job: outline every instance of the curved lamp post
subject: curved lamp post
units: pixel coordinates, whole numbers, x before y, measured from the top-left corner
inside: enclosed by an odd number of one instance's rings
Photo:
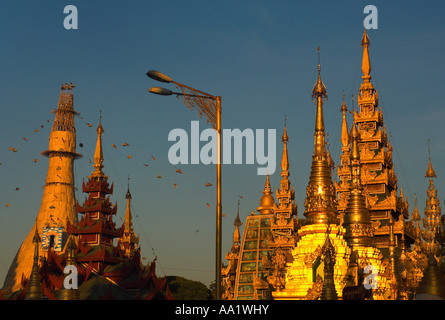
[[[149,92],[160,95],[170,96],[171,95],[181,96],[183,103],[191,110],[198,108],[200,119],[204,113],[209,124],[216,130],[217,136],[217,194],[216,217],[216,299],[221,300],[221,287],[222,245],[222,216],[221,193],[221,97],[211,95],[172,80],[171,78],[155,70],[151,70],[146,73],[148,77],[157,81],[175,84],[182,92],[174,92],[168,89],[156,87],[150,88]]]

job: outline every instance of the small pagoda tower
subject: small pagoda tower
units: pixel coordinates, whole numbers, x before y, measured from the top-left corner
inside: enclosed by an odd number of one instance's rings
[[[86,263],[92,270],[99,271],[105,269],[108,265],[120,262],[119,257],[124,254],[114,245],[112,240],[122,236],[123,229],[117,229],[116,225],[113,221],[113,217],[117,211],[117,205],[111,203],[109,197],[113,192],[113,183],[110,188],[107,177],[102,170],[103,164],[102,135],[104,131],[100,120],[97,130],[97,142],[94,157],[94,170],[87,183],[83,182],[82,187],[82,191],[88,195],[85,199],[83,206],[77,203],[77,212],[83,215],[81,219],[77,224],[69,223],[67,229],[69,234],[77,237],[77,242],[76,257],[77,263]]]
[[[298,224],[297,209],[297,205],[295,202],[295,194],[294,189],[289,180],[289,168],[288,151],[287,146],[289,139],[287,132],[286,124],[285,124],[282,137],[283,149],[281,168],[282,168],[280,185],[276,192],[276,196],[277,202],[274,209],[275,216],[272,222],[272,231],[273,240],[269,245],[270,249],[281,248],[286,254],[288,259],[292,259],[291,250],[296,246],[296,237],[295,230]]]
[[[340,163],[337,169],[337,173],[339,180],[334,182],[336,191],[338,195],[338,210],[340,218],[340,223],[343,221],[344,211],[346,208],[350,185],[351,176],[350,163],[350,148],[348,128],[346,113],[348,112],[347,105],[346,107],[344,92],[343,93],[343,102],[340,110],[342,113],[341,140],[342,145],[341,149],[342,153],[340,156]]]
[[[272,264],[272,275],[268,277],[268,280],[274,288],[279,290],[284,286],[285,278],[286,264],[292,262],[292,251],[295,247],[297,242],[297,235],[296,230],[299,224],[297,213],[297,205],[295,202],[295,194],[294,189],[289,180],[289,163],[287,146],[289,139],[287,132],[286,118],[282,138],[283,148],[281,166],[281,179],[279,187],[276,191],[276,196],[277,202],[274,208],[274,217],[271,222],[272,238],[269,243],[269,247]]]
[[[435,171],[432,166],[430,153],[429,138],[428,140],[428,145],[429,161],[427,170],[425,176],[427,178],[429,178],[429,186],[428,186],[426,203],[424,212],[425,216],[423,219],[423,226],[422,237],[425,241],[425,247],[427,255],[433,253],[437,257],[441,256],[442,249],[440,244],[437,240],[437,234],[440,230],[441,218],[441,209],[436,188],[435,189],[433,178],[437,178]]]
[[[128,258],[132,258],[136,251],[140,250],[139,247],[139,236],[136,236],[133,226],[131,208],[131,199],[132,199],[129,188],[129,182],[128,184],[128,189],[125,197],[127,201],[125,217],[124,222],[124,228],[122,236],[118,240],[118,246],[121,250],[125,252],[125,256]]]
[[[326,88],[321,79],[320,61],[318,67],[318,78],[312,92],[312,96],[316,109],[316,114],[314,140],[314,150],[310,175],[305,203],[305,215],[306,219],[302,227],[298,229],[298,235],[300,239],[292,252],[293,260],[287,269],[285,288],[280,291],[272,292],[274,299],[318,299],[319,295],[310,294],[319,283],[318,278],[324,278],[324,265],[321,258],[321,252],[327,236],[335,250],[334,281],[338,297],[341,298],[344,282],[348,269],[348,262],[351,251],[343,237],[345,230],[339,223],[337,207],[337,201],[334,187],[331,176],[331,162],[326,149],[323,113],[323,105],[327,97]]]
[[[62,251],[65,244],[67,221],[77,222],[77,215],[75,201],[74,174],[73,170],[74,160],[82,156],[76,152],[76,132],[74,118],[77,113],[74,109],[73,94],[74,84],[63,84],[61,88],[58,106],[54,112],[55,118],[49,138],[49,149],[40,153],[50,159],[40,209],[34,224],[17,253],[6,276],[4,284],[5,289],[9,288],[13,291],[20,290],[22,277],[29,278],[33,263],[33,255],[34,247],[33,240],[36,227],[42,238],[40,257],[44,256],[50,243],[54,244],[53,250]]]

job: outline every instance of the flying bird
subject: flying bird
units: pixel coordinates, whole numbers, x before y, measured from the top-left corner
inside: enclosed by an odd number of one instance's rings
[[[177,184],[174,184],[174,188],[176,189],[177,188]]]
[[[150,165],[144,163],[143,165],[147,167]]]
[[[10,147],[9,150],[13,152],[17,152],[17,149],[16,149],[12,147]]]
[[[116,149],[116,145],[114,144],[113,144],[110,146]]]
[[[156,160],[154,156],[151,157],[153,158],[151,159]]]
[[[35,162],[33,163],[37,163],[38,161],[38,159],[36,157],[33,161]]]
[[[127,158],[130,159],[133,157],[130,155],[128,155]]]
[[[178,169],[177,168],[176,172],[182,174],[182,170]]]
[[[18,187],[16,187],[15,190],[18,191],[21,189]]]
[[[88,127],[92,127],[93,125],[89,123],[86,123]]]
[[[6,202],[5,207],[9,207],[10,205],[11,204],[7,203]]]
[[[207,187],[213,186],[212,185],[212,184],[208,182],[204,185]]]
[[[208,203],[206,203],[207,207],[210,208],[210,204]]]
[[[129,144],[125,142],[125,143],[122,144],[122,146],[129,146]]]
[[[83,143],[79,143],[79,147],[83,147]]]
[[[158,175],[157,178],[162,178],[162,176],[160,175]]]
[[[29,141],[25,138],[27,137],[23,137],[24,142],[25,141]]]

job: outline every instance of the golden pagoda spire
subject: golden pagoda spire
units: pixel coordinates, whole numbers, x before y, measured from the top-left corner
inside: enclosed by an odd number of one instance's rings
[[[126,196],[127,203],[125,217],[125,229],[128,230],[132,230],[132,225],[133,225],[132,221],[131,204],[131,198],[132,200],[131,194],[129,188],[129,180],[130,178],[128,176],[128,186]]]
[[[363,75],[362,77],[365,83],[369,83],[371,78],[370,74],[371,70],[371,66],[370,61],[368,48],[370,45],[370,41],[365,28],[363,36],[361,42],[361,46],[363,47],[363,51],[362,66]]]
[[[288,171],[289,169],[288,152],[287,147],[287,143],[289,139],[287,133],[286,122],[286,118],[285,116],[285,121],[283,134],[282,137],[283,147],[282,160],[281,164],[282,172],[281,174],[284,178],[284,175],[288,176],[289,175]]]
[[[340,110],[342,113],[342,128],[341,135],[342,149],[349,149],[349,141],[348,128],[346,116],[346,112],[348,111],[347,107],[345,103],[345,99],[344,90],[343,93],[343,102]]]
[[[316,115],[315,130],[316,134],[317,132],[315,143],[316,141],[316,150],[318,155],[324,153],[325,141],[324,142],[325,137],[324,132],[325,130],[323,114],[323,106],[324,102],[327,98],[327,93],[326,88],[324,84],[321,79],[320,53],[320,49],[318,46],[318,77],[317,81],[314,86],[312,93],[312,98],[317,107]]]
[[[436,178],[437,177],[435,172],[431,164],[430,147],[430,141],[428,138],[428,149],[429,161],[428,166],[425,177],[434,178]]]
[[[92,176],[93,177],[103,177],[105,176],[102,170],[103,166],[102,164],[104,160],[103,156],[102,139],[102,135],[104,132],[101,122],[102,117],[100,114],[100,121],[97,130],[97,136],[98,134],[94,158],[94,164],[93,166],[95,170],[93,171]]]
[[[361,171],[360,152],[358,147],[360,136],[355,123],[352,126],[350,135],[351,141],[350,163],[351,173],[351,182],[349,195],[343,224],[346,229],[345,239],[350,246],[354,246],[369,247],[373,245],[373,235],[370,214],[366,207],[366,198],[363,192],[363,187],[361,179]]]
[[[305,202],[305,211],[304,215],[307,217],[311,224],[326,223],[337,223],[337,202],[331,176],[331,169],[325,143],[325,130],[323,116],[323,104],[327,97],[326,88],[321,80],[320,63],[318,65],[318,78],[316,83],[312,92],[312,98],[316,106],[316,115],[314,139],[314,151],[312,159],[312,163],[311,172],[307,189],[307,196]],[[319,56],[319,47],[318,49],[318,58]]]
[[[242,223],[239,216],[239,212],[240,200],[238,200],[238,205],[237,214],[236,218],[234,222],[235,230],[233,236],[233,243],[235,244],[239,244],[241,241],[239,228],[242,224]]]
[[[257,209],[260,213],[261,214],[268,214],[273,213],[273,209],[275,202],[273,197],[271,193],[271,189],[270,185],[269,174],[267,174],[266,179],[265,188],[264,186],[263,196],[262,196],[260,201],[260,205]]]
[[[131,207],[131,201],[132,197],[129,188],[129,182],[130,178],[128,176],[128,186],[126,196],[127,203],[126,207],[126,211],[124,221],[124,229],[122,235],[118,240],[118,243],[122,250],[124,250],[125,254],[129,258],[133,256],[136,250],[139,243],[139,236],[136,237],[133,227]]]
[[[33,262],[32,269],[26,293],[26,300],[42,300],[42,290],[39,271],[39,244],[41,241],[39,234],[38,235],[37,224],[35,228],[35,233],[33,238],[34,250]]]

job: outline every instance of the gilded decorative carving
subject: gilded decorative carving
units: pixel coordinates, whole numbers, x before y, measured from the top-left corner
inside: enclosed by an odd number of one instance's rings
[[[321,276],[319,275],[317,275],[316,280],[313,284],[312,288],[309,288],[306,295],[305,300],[318,300],[321,295],[323,287],[323,280]]]
[[[321,255],[322,253],[322,249],[319,245],[313,253],[307,253],[304,259],[304,263],[308,268],[312,268],[313,263],[317,257]]]

